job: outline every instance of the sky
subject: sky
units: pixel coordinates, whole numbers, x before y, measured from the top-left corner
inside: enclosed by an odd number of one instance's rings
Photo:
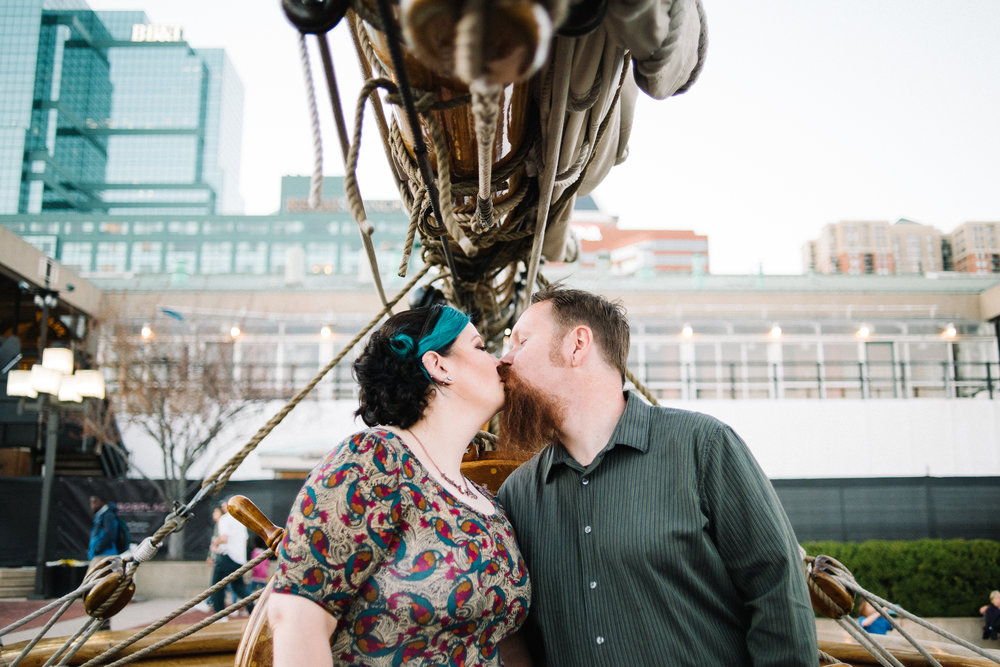
[[[592,194],[602,210],[618,217],[621,228],[689,229],[708,236],[712,273],[801,273],[803,243],[818,237],[824,224],[845,220],[916,221],[949,232],[964,221],[1000,221],[1000,0],[757,0],[704,0],[710,42],[702,75],[688,93],[657,102],[640,93],[627,160],[615,168]],[[88,0],[93,9],[142,9],[154,23],[183,26],[186,40],[197,48],[225,48],[245,86],[241,187],[248,214],[267,214],[277,210],[281,175],[312,173],[312,142],[296,31],[285,19],[278,0]],[[397,198],[374,122],[366,118],[358,180],[364,198]],[[331,38],[341,97],[350,125],[360,76],[344,25],[335,27]],[[319,90],[326,175],[343,174],[343,163],[324,89]],[[313,59],[313,77],[323,86],[319,60]]]

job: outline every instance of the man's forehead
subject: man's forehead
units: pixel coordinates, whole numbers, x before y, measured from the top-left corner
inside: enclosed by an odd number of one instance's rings
[[[512,330],[513,333],[526,333],[530,331],[534,331],[547,326],[551,323],[551,304],[547,301],[531,305],[518,319]]]

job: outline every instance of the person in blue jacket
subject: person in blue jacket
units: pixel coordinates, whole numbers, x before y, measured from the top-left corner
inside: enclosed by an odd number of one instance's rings
[[[115,503],[108,503],[101,497],[93,494],[90,498],[91,510],[95,513],[90,538],[88,552],[88,560],[107,555],[117,555],[116,541],[119,520]]]
[[[863,600],[859,609],[859,614],[858,623],[867,633],[884,635],[893,630],[893,627],[889,621],[878,613],[878,612],[867,600]]]

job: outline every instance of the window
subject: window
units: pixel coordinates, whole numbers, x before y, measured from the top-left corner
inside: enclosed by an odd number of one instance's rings
[[[204,242],[201,247],[201,258],[200,273],[209,274],[232,273],[232,242]]]
[[[95,270],[99,272],[110,273],[118,273],[126,271],[127,251],[128,245],[123,242],[98,242],[96,245],[95,264]]]
[[[131,268],[134,271],[142,273],[158,273],[162,272],[162,250],[163,244],[160,242],[145,241],[133,243],[132,248]]]
[[[236,247],[235,268],[235,272],[239,274],[264,274],[267,270],[267,244],[263,242],[248,242],[245,241],[237,243]]]
[[[199,232],[199,226],[197,221],[172,221],[167,224],[168,232],[172,234],[192,235],[197,235]]]
[[[81,271],[91,271],[93,244],[89,242],[67,242],[63,244],[62,253],[60,260],[65,266]]]

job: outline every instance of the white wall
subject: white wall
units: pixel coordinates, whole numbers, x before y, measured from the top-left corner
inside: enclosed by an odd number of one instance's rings
[[[730,401],[671,402],[672,406],[710,414],[731,425],[749,445],[767,475],[772,478],[972,476],[1000,476],[1000,401],[927,399],[911,400],[835,400]]]
[[[911,400],[835,400],[757,400],[671,402],[670,406],[711,414],[732,426],[747,443],[770,478],[906,477],[1000,476],[1000,401],[927,399]],[[363,426],[353,418],[354,400],[307,401],[297,406],[263,441],[232,478],[236,479],[270,479],[271,473],[260,466],[259,453],[269,458],[284,455],[312,457],[317,461],[348,435]],[[214,470],[245,444],[261,425],[281,409],[283,402],[270,402],[253,415],[243,415],[220,435],[217,451],[195,474],[201,476]],[[131,428],[122,432],[136,464],[153,476],[160,474],[159,451],[149,438]]]
[[[360,421],[356,423],[352,412],[357,408],[357,400],[306,400],[298,405],[269,433],[236,471],[231,479],[271,479],[273,472],[262,468],[259,455],[273,456],[282,454],[312,456],[317,462],[345,437],[363,427]],[[231,425],[220,433],[210,455],[192,470],[191,477],[202,478],[213,472],[243,447],[264,424],[281,410],[285,402],[273,401],[238,416]],[[123,441],[132,454],[132,462],[152,478],[162,475],[161,453],[154,440],[135,427],[123,426],[122,431]],[[141,476],[132,471],[131,477]]]

